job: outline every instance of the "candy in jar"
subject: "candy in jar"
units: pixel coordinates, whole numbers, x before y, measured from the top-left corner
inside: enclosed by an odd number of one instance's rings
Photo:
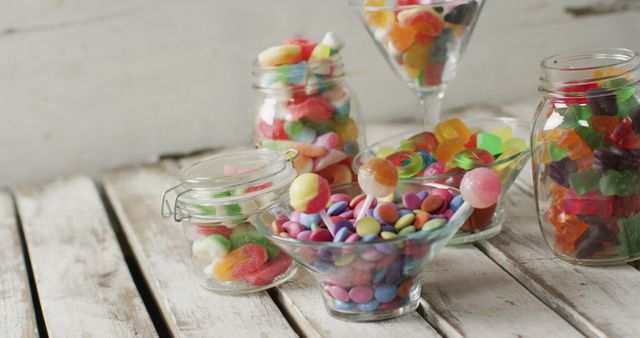
[[[348,183],[355,179],[350,165],[353,158],[359,151],[364,142],[364,133],[360,123],[359,108],[352,90],[346,84],[341,55],[341,51],[345,44],[336,34],[329,32],[318,42],[303,38],[287,38],[279,45],[267,48],[258,54],[254,67],[255,117],[254,142],[256,146],[284,152],[290,149],[298,150],[298,155],[294,161],[294,167],[299,174],[314,172],[326,179],[331,184]]]

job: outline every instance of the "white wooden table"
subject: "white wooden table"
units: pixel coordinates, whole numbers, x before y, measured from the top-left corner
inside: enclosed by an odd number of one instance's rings
[[[527,167],[509,193],[508,217],[502,233],[495,238],[469,246],[444,249],[427,269],[421,305],[417,312],[397,319],[378,323],[350,323],[333,319],[325,313],[319,292],[308,272],[300,271],[292,281],[274,289],[244,296],[221,296],[203,290],[191,279],[187,252],[181,226],[161,217],[158,210],[161,193],[175,182],[175,175],[183,161],[165,160],[155,163],[121,168],[106,172],[98,181],[85,176],[67,177],[0,191],[0,337],[152,337],[156,336],[215,337],[439,337],[640,337],[640,271],[632,265],[604,268],[574,266],[554,258],[541,237],[535,216],[530,171]],[[370,139],[379,139],[382,134],[408,125],[387,125],[369,127]],[[505,107],[500,113],[527,117],[532,113],[531,105]],[[459,114],[498,114],[493,110],[476,108]]]

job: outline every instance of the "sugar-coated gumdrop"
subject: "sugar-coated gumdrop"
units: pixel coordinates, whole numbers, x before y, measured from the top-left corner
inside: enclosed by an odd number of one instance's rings
[[[397,16],[398,21],[402,26],[409,27],[422,34],[429,36],[439,36],[442,32],[444,28],[444,22],[440,14],[429,8],[419,7],[417,8],[413,8],[400,11]]]
[[[332,118],[334,108],[332,104],[325,100],[321,98],[317,97],[310,97],[303,102],[299,104],[293,104],[288,107],[289,112],[294,120],[298,120],[304,118],[314,121],[326,121]]]
[[[330,191],[328,181],[317,174],[311,173],[307,173],[299,176],[292,182],[289,192],[290,202],[293,208],[306,214],[314,214],[323,210],[326,206],[330,196]]]
[[[287,271],[291,265],[292,261],[291,257],[282,251],[277,257],[268,261],[256,270],[242,276],[243,280],[247,283],[254,286],[260,286],[272,283],[276,277]]]
[[[498,175],[488,168],[476,168],[466,173],[461,182],[460,187],[461,193],[465,201],[475,208],[486,208],[496,203],[502,191],[502,183]]]
[[[216,262],[213,268],[213,276],[220,281],[231,281],[236,280],[251,272],[255,271],[263,265],[267,260],[267,250],[262,246],[257,244],[251,243],[231,251],[226,255]]]
[[[403,52],[409,48],[412,44],[415,39],[416,32],[414,29],[401,26],[394,21],[392,25],[387,34],[391,43],[395,49],[399,52]]]
[[[392,162],[388,160],[380,158],[373,158],[358,169],[358,181],[361,188],[366,194],[379,198],[384,197],[395,191],[398,181],[397,171],[396,168]]]
[[[201,238],[193,242],[192,249],[192,254],[196,257],[203,259],[210,260],[215,260],[224,256],[225,256],[228,251],[231,247],[231,244],[229,240],[223,236],[219,234],[212,234]]]

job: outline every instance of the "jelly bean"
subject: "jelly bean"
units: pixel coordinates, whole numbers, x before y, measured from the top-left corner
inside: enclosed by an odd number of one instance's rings
[[[422,229],[423,225],[429,220],[430,216],[431,215],[427,212],[419,212],[415,214],[415,219],[413,224],[414,228],[418,230]]]
[[[299,62],[301,59],[301,50],[300,46],[292,44],[283,45],[271,47],[265,50],[258,55],[258,61],[262,67],[269,67],[282,65],[287,64],[293,64]]]
[[[447,222],[443,219],[439,218],[434,218],[428,221],[422,226],[421,231],[431,231],[439,228],[445,225],[446,223]]]
[[[411,234],[415,232],[416,230],[416,228],[415,227],[411,225],[412,226],[407,226],[403,228],[398,232],[398,236],[406,236]]]

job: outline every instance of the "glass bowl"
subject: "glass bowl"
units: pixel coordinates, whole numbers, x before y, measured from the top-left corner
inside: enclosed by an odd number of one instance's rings
[[[352,321],[374,321],[394,318],[414,311],[418,306],[425,267],[452,237],[470,215],[473,209],[466,204],[453,214],[446,224],[436,229],[418,231],[406,236],[400,236],[392,239],[369,242],[340,243],[303,241],[275,235],[271,232],[271,225],[278,217],[291,215],[294,210],[287,201],[262,212],[252,222],[262,234],[270,239],[289,254],[296,261],[311,272],[320,285],[322,297],[329,314],[340,319]],[[407,192],[430,191],[436,189],[446,189],[454,196],[459,194],[458,190],[447,186],[425,182],[406,182],[400,182],[397,189],[398,197]],[[342,193],[353,197],[362,193],[357,183],[331,186],[332,194]]]
[[[530,128],[529,124],[518,119],[503,117],[470,119],[461,120],[473,131],[487,131],[506,126],[510,126],[514,137],[522,138],[525,142],[526,149],[505,156],[485,166],[498,174],[501,179],[503,187],[499,200],[496,204],[484,209],[475,209],[467,221],[449,243],[451,245],[465,244],[493,237],[500,232],[506,216],[505,209],[505,197],[507,192],[528,160],[530,153],[528,136]],[[404,140],[423,132],[431,132],[436,128],[433,126],[426,126],[399,133],[372,144],[355,157],[352,164],[353,170],[357,173],[359,167],[372,158],[380,156],[381,152],[397,149]],[[456,170],[437,175],[416,176],[408,178],[399,178],[404,182],[434,182],[458,188],[464,174],[471,169],[465,170],[457,168]]]

